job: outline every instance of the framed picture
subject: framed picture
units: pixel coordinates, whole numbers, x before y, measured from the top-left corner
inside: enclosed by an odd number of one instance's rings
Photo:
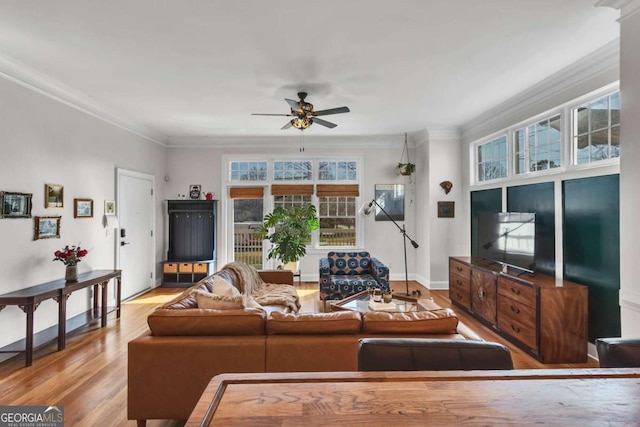
[[[35,223],[34,240],[44,239],[51,238],[60,238],[60,226],[61,216],[43,217],[35,216]]]
[[[190,193],[189,191],[190,198],[195,200],[200,199],[201,191],[201,185],[197,185],[193,184],[195,185],[190,185]]]
[[[375,202],[384,209],[388,215],[388,217],[380,207],[376,206],[375,213],[375,221],[389,221],[392,219],[396,221],[404,221],[404,184],[375,184]]]
[[[104,211],[105,215],[114,215],[116,214],[116,210],[115,201],[105,201],[104,204]]]
[[[55,184],[45,184],[45,208],[64,208],[63,200],[64,202],[63,193],[63,186]]]
[[[454,218],[455,212],[455,202],[445,202],[439,201],[438,204],[438,217],[441,218]]]
[[[93,218],[93,199],[74,199],[74,218]]]
[[[0,218],[31,218],[32,200],[32,193],[0,192]]]

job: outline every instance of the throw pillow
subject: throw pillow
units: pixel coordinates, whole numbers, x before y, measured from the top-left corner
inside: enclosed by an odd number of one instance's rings
[[[205,309],[231,310],[234,309],[243,309],[243,298],[241,295],[233,296],[225,296],[213,294],[199,290],[195,290],[194,293],[196,297],[198,308]]]
[[[229,282],[221,277],[215,276],[213,281],[211,285],[212,287],[212,293],[217,295],[226,296],[236,296],[240,295],[239,290]]]

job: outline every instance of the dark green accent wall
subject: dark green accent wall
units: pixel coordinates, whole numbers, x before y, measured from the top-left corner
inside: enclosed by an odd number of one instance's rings
[[[536,230],[535,259],[536,263],[535,270],[546,274],[555,275],[555,218],[554,195],[554,182],[508,187],[507,190],[507,212],[528,212],[536,214]]]
[[[600,337],[617,337],[621,334],[619,296],[620,280],[619,219],[619,174],[563,181],[563,241],[564,279],[589,286],[589,341],[593,342]]]
[[[477,256],[478,250],[477,245],[478,213],[497,213],[502,211],[502,190],[500,188],[485,190],[471,192],[471,256]]]

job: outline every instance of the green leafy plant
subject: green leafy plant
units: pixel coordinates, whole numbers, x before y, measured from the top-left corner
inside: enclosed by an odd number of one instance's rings
[[[284,264],[292,262],[296,262],[306,254],[306,245],[311,239],[311,233],[319,227],[319,220],[317,216],[316,209],[314,205],[309,204],[302,207],[296,207],[289,209],[285,209],[281,207],[277,207],[269,214],[264,217],[262,226],[254,233],[257,238],[270,240],[272,246],[268,253],[268,259],[275,258]]]
[[[398,163],[398,169],[401,175],[411,175],[415,170],[415,164],[411,163]]]

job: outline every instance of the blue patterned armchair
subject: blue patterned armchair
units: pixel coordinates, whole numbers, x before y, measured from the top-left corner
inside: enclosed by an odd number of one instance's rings
[[[327,257],[319,259],[319,266],[320,278],[319,282],[320,292],[320,300],[324,301],[331,300],[339,300],[371,288],[379,288],[385,291],[389,291],[389,269],[378,260],[370,256],[369,252],[332,252],[328,253]]]

